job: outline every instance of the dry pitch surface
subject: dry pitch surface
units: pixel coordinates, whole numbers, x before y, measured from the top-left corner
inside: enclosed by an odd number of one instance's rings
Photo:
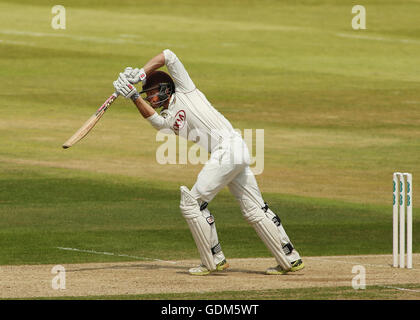
[[[191,276],[187,273],[188,267],[198,264],[198,260],[169,261],[153,261],[106,263],[72,264],[64,265],[66,272],[66,290],[52,290],[52,280],[54,276],[51,272],[53,265],[36,265],[4,266],[0,267],[0,298],[20,298],[80,296],[121,295],[198,292],[241,291],[295,288],[334,287],[352,287],[352,280],[357,274],[352,272],[354,266],[361,265],[366,269],[366,285],[390,287],[400,290],[405,289],[394,286],[398,284],[419,284],[420,274],[420,254],[413,254],[413,269],[400,269],[391,267],[392,256],[386,255],[317,257],[308,257],[304,259],[306,268],[298,272],[280,276],[270,276],[264,275],[264,270],[275,263],[273,258],[236,259],[229,259],[230,267],[226,272],[216,273],[203,277]],[[409,298],[420,299],[420,290],[413,288]]]

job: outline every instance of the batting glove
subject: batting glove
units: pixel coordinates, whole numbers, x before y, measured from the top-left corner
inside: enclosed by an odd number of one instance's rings
[[[138,68],[127,67],[124,72],[124,74],[129,82],[133,84],[136,84],[141,81],[142,81],[143,86],[146,82],[146,74],[143,68],[140,69]]]
[[[119,78],[115,81],[113,83],[115,89],[117,93],[118,93],[126,98],[130,98],[134,101],[139,95],[138,91],[137,90],[127,79],[123,73],[120,73]]]

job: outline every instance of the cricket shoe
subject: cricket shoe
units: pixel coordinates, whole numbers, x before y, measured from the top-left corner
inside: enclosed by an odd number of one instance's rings
[[[206,266],[202,265],[189,269],[189,273],[192,275],[201,276],[210,274],[212,272],[223,271],[230,267],[229,266],[229,265],[225,259],[224,260],[217,264],[215,270],[209,270]]]
[[[288,270],[283,270],[279,265],[276,267],[267,269],[266,274],[271,275],[281,275],[285,274],[289,272],[295,272],[300,270],[304,268],[305,266],[302,260],[300,259],[297,260],[291,263],[292,267]]]

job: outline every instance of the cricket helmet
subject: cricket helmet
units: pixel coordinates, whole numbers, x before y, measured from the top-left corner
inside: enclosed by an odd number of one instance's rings
[[[155,71],[148,75],[146,79],[146,83],[142,86],[142,90],[139,94],[146,93],[152,90],[158,89],[160,91],[156,94],[147,98],[149,99],[157,95],[159,99],[158,103],[153,103],[152,106],[154,108],[158,108],[162,106],[166,101],[170,99],[171,95],[175,92],[175,86],[174,82],[170,76],[166,72],[160,71]]]

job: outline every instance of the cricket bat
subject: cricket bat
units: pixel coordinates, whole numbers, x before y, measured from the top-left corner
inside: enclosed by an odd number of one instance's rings
[[[118,95],[117,93],[113,93],[97,110],[83,125],[80,129],[65,142],[62,146],[65,149],[69,148],[86,136],[92,129],[101,118],[110,105],[114,102]]]

